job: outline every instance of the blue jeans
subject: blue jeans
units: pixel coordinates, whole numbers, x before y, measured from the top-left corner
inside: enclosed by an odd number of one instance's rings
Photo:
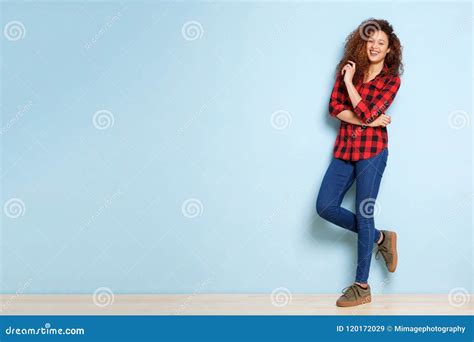
[[[374,211],[378,210],[376,199],[388,156],[388,147],[380,153],[368,159],[356,161],[349,161],[333,158],[322,181],[316,204],[317,213],[323,218],[332,223],[348,230],[358,233],[358,262],[355,282],[366,283],[368,279],[372,253],[373,245],[381,236],[381,232],[375,228],[374,219]],[[344,196],[355,180],[356,182],[356,210],[355,214],[341,206]]]

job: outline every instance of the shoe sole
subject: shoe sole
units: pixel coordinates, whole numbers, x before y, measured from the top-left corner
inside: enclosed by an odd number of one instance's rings
[[[356,301],[338,302],[336,302],[336,306],[341,307],[351,307],[360,305],[367,304],[371,302],[371,296],[367,296]]]
[[[394,232],[391,233],[392,237],[391,242],[391,247],[394,252],[393,256],[392,267],[387,269],[390,271],[388,272],[395,272],[398,262],[397,243],[397,234]]]

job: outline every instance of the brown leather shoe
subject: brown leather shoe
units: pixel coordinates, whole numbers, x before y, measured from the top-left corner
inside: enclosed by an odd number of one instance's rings
[[[370,287],[371,286],[367,285],[367,290],[355,284],[353,284],[343,289],[343,294],[336,302],[337,307],[350,307],[368,303],[372,302],[371,301],[371,294]]]
[[[391,231],[382,230],[383,235],[384,233],[384,238],[383,242],[379,245],[377,245],[377,252],[375,258],[378,259],[379,252],[382,255],[386,264],[386,266],[389,272],[393,272],[396,270],[398,261],[397,248],[397,235],[395,232]]]

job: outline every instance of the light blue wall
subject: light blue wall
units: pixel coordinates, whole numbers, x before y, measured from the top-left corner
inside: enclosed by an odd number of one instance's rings
[[[376,219],[378,228],[395,229],[399,234],[399,268],[395,274],[387,274],[381,261],[373,259],[369,282],[377,293],[445,293],[458,286],[472,291],[472,156],[471,129],[472,99],[472,4],[450,4],[290,2],[198,2],[58,3],[3,3],[1,12],[2,84],[2,161],[1,292],[56,293],[89,293],[104,285],[116,293],[149,292],[268,292],[283,286],[295,293],[335,293],[354,280],[356,236],[317,217],[314,207],[318,188],[330,159],[338,122],[328,116],[327,105],[335,66],[341,55],[345,36],[366,17],[387,18],[394,26],[404,46],[405,71],[399,93],[388,113],[394,118],[389,130],[390,156],[378,199],[380,212]],[[113,124],[107,129],[94,128],[93,114],[102,109],[112,112]],[[202,24],[202,36],[195,40],[185,40],[181,28],[191,20]],[[24,24],[24,38],[16,40],[15,34],[2,32],[11,20]],[[198,216],[191,218],[183,214],[183,202],[198,198]],[[20,198],[20,213],[5,205],[12,198]],[[282,121],[272,121],[272,112],[287,111]],[[353,208],[354,192],[352,188],[343,205]],[[193,217],[192,206],[186,214]]]

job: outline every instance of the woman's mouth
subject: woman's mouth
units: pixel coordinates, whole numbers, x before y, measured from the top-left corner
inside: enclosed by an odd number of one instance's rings
[[[372,51],[371,49],[370,54],[373,58],[374,57],[378,55],[380,53],[376,51]]]

